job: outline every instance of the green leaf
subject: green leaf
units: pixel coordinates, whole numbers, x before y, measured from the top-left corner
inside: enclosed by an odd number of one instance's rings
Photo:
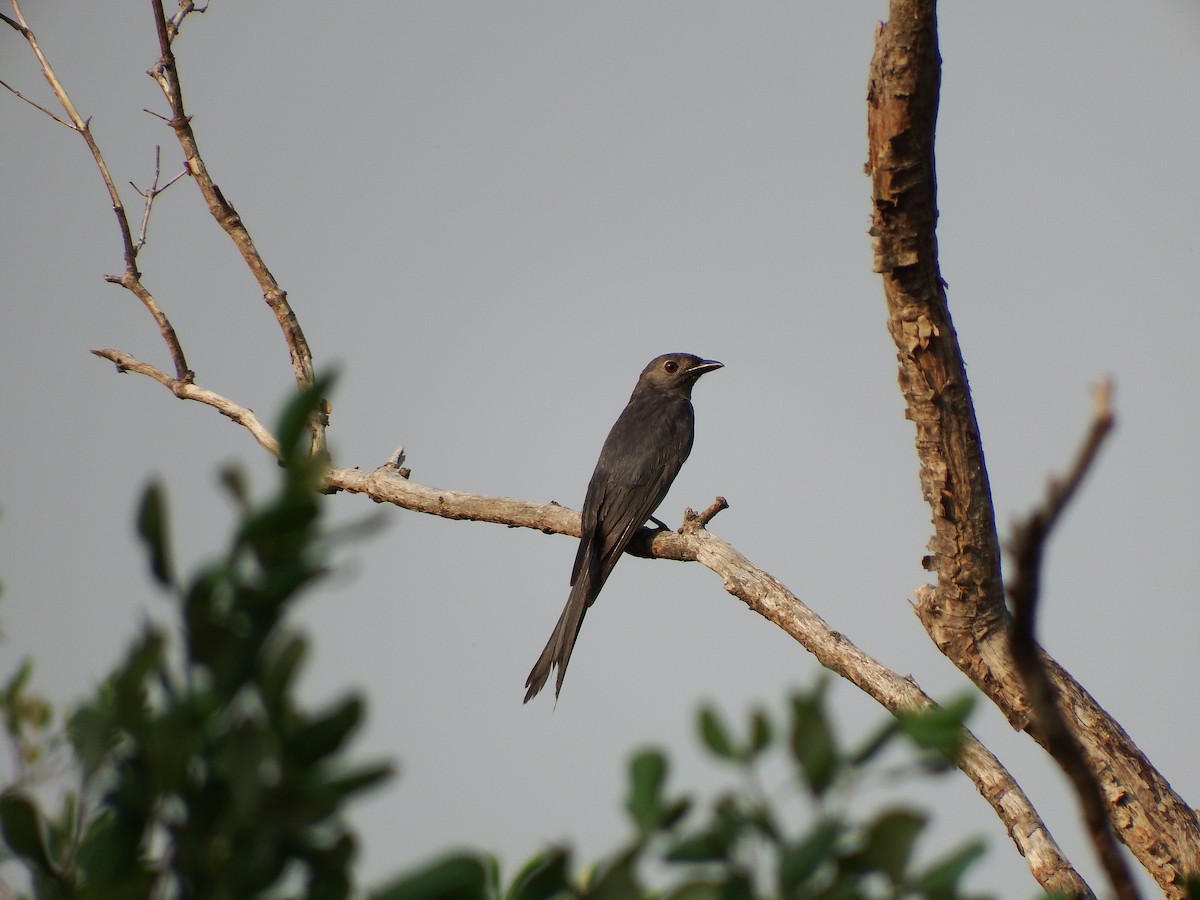
[[[160,484],[152,482],[144,491],[139,506],[137,517],[137,531],[145,543],[149,554],[151,572],[159,583],[168,587],[174,583],[174,575],[169,546],[165,494]]]
[[[288,635],[280,645],[273,646],[265,664],[261,679],[261,694],[269,711],[282,714],[285,701],[308,654],[308,641],[300,635]]]
[[[276,434],[285,463],[302,460],[306,455],[308,442],[302,441],[308,429],[310,417],[322,415],[325,402],[323,398],[331,391],[336,376],[323,374],[316,377],[313,384],[292,397],[287,404],[280,418]]]
[[[368,789],[392,777],[395,771],[393,766],[387,762],[368,766],[362,766],[355,769],[348,774],[335,779],[328,782],[328,788],[343,798],[355,793]]]
[[[338,704],[334,709],[314,720],[290,736],[284,748],[287,760],[291,763],[303,766],[313,764],[338,751],[361,721],[366,706],[360,697],[350,697]]]
[[[799,842],[785,849],[780,860],[778,878],[781,896],[792,896],[803,893],[799,890],[809,883],[813,877],[834,860],[838,843],[844,831],[842,824],[837,819],[826,819],[821,821]]]
[[[852,753],[850,757],[850,764],[855,767],[861,767],[868,763],[884,750],[901,731],[900,724],[893,719],[887,722],[866,740],[861,747]]]
[[[897,714],[897,720],[901,727],[919,747],[934,750],[951,756],[956,753],[965,738],[965,722],[974,708],[975,694],[965,694],[942,706],[934,706],[919,712]]]
[[[233,465],[227,465],[220,468],[218,475],[218,483],[230,496],[238,507],[243,510],[249,505],[250,497],[245,476],[241,469]]]
[[[658,825],[659,829],[670,829],[686,816],[691,807],[691,800],[685,797],[673,801],[660,810]]]
[[[718,881],[691,881],[676,887],[663,896],[663,900],[726,900],[726,894],[725,885]]]
[[[663,806],[662,791],[667,774],[668,764],[665,755],[657,749],[645,749],[635,754],[630,764],[630,791],[626,806],[636,825],[643,831],[650,831],[657,827],[663,818]]]
[[[20,698],[32,675],[33,669],[33,660],[26,656],[22,661],[3,689],[3,701],[6,706],[12,705]]]
[[[705,830],[685,837],[676,843],[666,854],[666,860],[676,862],[706,862],[721,861],[727,859],[732,849],[725,834],[718,831]]]
[[[588,900],[631,900],[642,896],[643,892],[637,878],[636,867],[640,846],[636,844],[606,865],[588,884],[583,895]]]
[[[0,796],[0,830],[7,845],[14,853],[30,862],[45,876],[58,877],[46,846],[44,826],[38,809],[28,797],[18,793],[6,793]]]
[[[727,729],[715,709],[707,705],[701,708],[698,718],[698,725],[704,743],[715,756],[725,759],[738,759],[742,754],[735,747]]]
[[[768,747],[773,737],[773,728],[769,717],[763,709],[755,709],[752,714],[751,721],[750,755],[755,757]]]
[[[859,855],[869,869],[885,872],[894,886],[902,883],[917,839],[926,822],[926,816],[906,810],[892,810],[880,814],[867,830],[866,842]]]
[[[514,879],[512,886],[505,896],[505,900],[548,900],[569,892],[570,886],[569,864],[570,860],[570,851],[565,848],[554,848],[545,853],[536,854],[522,869]]]
[[[143,851],[141,823],[130,817],[117,817],[110,806],[89,822],[75,860],[82,879],[88,886],[92,897],[137,898],[150,896],[157,876],[150,868],[150,861]]]
[[[381,889],[369,895],[370,900],[488,900],[488,866],[481,857],[469,854],[456,854],[428,865],[413,874],[402,876]]]
[[[812,692],[796,694],[792,699],[792,718],[790,740],[791,751],[799,765],[813,795],[820,798],[831,785],[841,765],[834,735],[824,710],[824,696],[828,682],[822,680]]]
[[[953,900],[961,895],[959,883],[969,866],[985,853],[985,845],[978,840],[966,844],[932,865],[917,879],[914,887],[930,900]]]

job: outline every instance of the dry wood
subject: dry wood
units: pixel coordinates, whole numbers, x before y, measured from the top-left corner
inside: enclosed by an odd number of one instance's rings
[[[934,0],[892,0],[887,23],[878,32],[868,95],[868,169],[873,186],[875,268],[883,278],[890,330],[898,351],[900,386],[915,428],[922,492],[931,508],[934,530],[926,567],[937,575],[936,588],[917,591],[917,614],[940,650],[990,697],[1012,722],[1044,745],[1045,737],[1031,717],[1007,642],[1009,624],[1000,572],[1000,548],[981,441],[959,346],[948,308],[937,257],[934,140],[941,77]],[[1080,743],[1091,772],[1101,789],[1114,830],[1170,897],[1184,897],[1186,874],[1200,871],[1200,822],[1124,731],[1069,674],[1048,657],[1044,662],[1056,687],[1062,715]]]

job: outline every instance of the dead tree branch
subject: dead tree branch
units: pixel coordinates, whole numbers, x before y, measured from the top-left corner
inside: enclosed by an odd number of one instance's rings
[[[160,187],[159,182],[161,175],[161,147],[155,147],[155,155],[154,178],[149,188],[143,190],[131,181],[129,185],[145,199],[140,226],[135,248],[139,252],[143,249],[146,243],[150,215],[155,199],[188,174],[187,169],[183,169]]]
[[[72,130],[76,130],[74,126],[69,122],[61,118],[55,113],[23,94],[18,90],[4,81],[0,79],[0,86],[2,86],[19,99],[29,104],[46,115],[54,121]],[[0,15],[0,19],[16,27],[18,31],[22,31],[9,17]]]
[[[278,443],[274,437],[261,423],[250,409],[243,407],[216,393],[198,386],[189,379],[176,379],[156,368],[140,361],[128,354],[116,349],[106,348],[91,351],[95,355],[109,360],[117,366],[118,373],[133,372],[147,376],[163,385],[179,398],[194,400],[217,409],[221,414],[247,429],[258,443],[272,455],[279,457],[281,453]]]
[[[85,119],[80,115],[40,46],[34,33],[25,20],[18,0],[12,0],[14,19],[3,15],[3,21],[21,33],[35,55],[43,74],[69,121],[64,121],[36,104],[32,104],[56,120],[80,134],[85,142],[102,177],[116,217],[122,242],[125,271],[121,276],[105,276],[107,281],[123,286],[139,299],[154,318],[175,366],[177,380],[188,381],[192,376],[181,346],[172,325],[142,281],[137,266],[137,258],[140,247],[134,241],[127,213],[110,172],[91,130],[90,119]]]
[[[1007,645],[1008,618],[1000,572],[1000,548],[979,430],[971,400],[966,373],[947,303],[937,257],[934,137],[939,98],[940,65],[934,0],[892,0],[888,20],[878,31],[868,93],[868,171],[872,179],[875,270],[882,275],[890,328],[898,353],[900,386],[915,430],[922,491],[931,508],[934,528],[926,567],[937,574],[936,588],[917,591],[917,614],[941,651],[977,684],[1014,724],[1044,744],[1047,739],[1031,716]],[[1108,818],[1123,841],[1170,896],[1183,896],[1186,873],[1200,871],[1200,821],[1126,734],[1079,684],[1049,657],[1045,663],[1058,690],[1059,707],[1080,744],[1106,799]]]
[[[889,670],[834,629],[775,578],[751,562],[735,548],[703,528],[700,520],[726,507],[720,497],[702,515],[686,518],[682,531],[642,529],[628,552],[655,558],[698,562],[719,576],[726,590],[751,609],[788,633],[826,667],[857,686],[891,712],[924,710],[934,703],[913,681]],[[558,505],[448,491],[413,483],[398,473],[394,465],[385,465],[371,472],[333,467],[326,478],[331,489],[365,494],[373,500],[444,518],[487,522],[575,536],[580,534],[579,513]],[[970,734],[957,764],[996,812],[1039,883],[1047,890],[1078,896],[1091,896],[1090,890],[1059,849],[1032,803],[994,755]]]
[[[186,3],[174,19],[167,20],[161,0],[151,0],[158,34],[160,56],[148,73],[158,84],[171,109],[170,124],[183,150],[187,169],[199,188],[211,215],[234,243],[263,293],[264,298],[279,323],[289,350],[296,383],[302,390],[313,383],[314,375],[311,352],[302,329],[287,299],[287,294],[278,283],[262,258],[240,216],[214,183],[201,156],[190,118],[185,109],[177,66],[172,45],[186,11],[197,11],[193,3]],[[313,453],[324,452],[326,419],[320,415],[311,424]]]
[[[1017,569],[1007,588],[1013,611],[1013,621],[1009,633],[1011,652],[1033,710],[1034,720],[1045,737],[1045,746],[1068,777],[1076,793],[1088,832],[1115,894],[1121,900],[1135,900],[1139,894],[1106,815],[1103,796],[1070,729],[1059,712],[1056,693],[1035,638],[1035,624],[1040,591],[1041,565],[1047,538],[1088,472],[1114,423],[1111,401],[1111,385],[1106,382],[1096,390],[1096,414],[1075,464],[1065,480],[1051,480],[1044,504],[1017,526],[1009,549]]]

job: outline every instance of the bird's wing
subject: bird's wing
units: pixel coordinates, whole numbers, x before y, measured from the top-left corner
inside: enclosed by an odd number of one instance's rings
[[[589,551],[598,559],[600,566],[599,584],[603,583],[637,530],[647,521],[661,503],[690,452],[693,428],[690,403],[685,402],[674,409],[664,410],[661,404],[631,405],[615,425],[602,453],[593,481],[603,486],[597,497],[594,530]],[[621,448],[623,452],[610,453],[610,447]]]
[[[595,560],[599,544],[598,535],[600,496],[603,492],[604,484],[599,476],[599,465],[589,483],[581,517],[581,535],[569,583],[574,586],[584,568]]]

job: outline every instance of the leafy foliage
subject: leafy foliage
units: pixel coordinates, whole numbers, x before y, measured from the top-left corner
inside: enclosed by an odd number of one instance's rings
[[[570,849],[554,848],[531,859],[505,891],[501,888],[493,859],[467,855],[446,858],[396,881],[372,897],[376,900],[438,900],[442,898],[528,900],[572,897],[593,900],[754,900],[758,898],[921,898],[951,900],[962,896],[961,879],[984,850],[978,842],[967,842],[924,867],[915,863],[917,844],[928,817],[906,808],[888,808],[859,823],[841,813],[846,795],[871,774],[882,751],[899,741],[917,749],[920,768],[933,770],[931,753],[944,762],[958,749],[969,700],[890,721],[860,747],[842,749],[827,707],[827,682],[821,681],[813,689],[794,694],[780,723],[762,709],[751,712],[744,737],[736,736],[718,711],[705,706],[696,719],[701,742],[715,760],[735,768],[746,787],[720,795],[701,816],[694,814],[699,805],[695,797],[672,795],[667,788],[669,762],[663,751],[642,749],[631,758],[626,806],[635,831],[632,838],[607,859],[580,874],[572,874]],[[785,803],[756,789],[759,768],[769,754],[784,752],[790,772],[785,793],[807,801],[817,814],[793,833],[784,824]]]
[[[351,894],[354,838],[339,817],[348,798],[384,780],[388,766],[352,766],[343,759],[343,748],[363,717],[363,700],[350,696],[316,713],[302,708],[295,697],[296,680],[306,653],[306,642],[285,620],[297,598],[323,572],[326,542],[320,527],[320,462],[304,456],[305,423],[329,385],[322,382],[290,404],[279,432],[283,449],[281,485],[275,495],[256,507],[243,499],[240,525],[224,557],[205,566],[185,584],[177,579],[169,540],[165,493],[153,484],[143,495],[136,523],[155,579],[176,601],[182,622],[179,647],[159,628],[147,625],[94,699],[76,712],[67,727],[85,785],[59,817],[46,817],[26,794],[8,790],[0,800],[0,827],[6,845],[29,869],[36,896],[50,898],[127,898],[157,896],[249,898],[274,890],[315,898],[340,898]],[[89,796],[99,798],[94,812],[80,828],[79,809]]]
[[[0,794],[0,836],[7,854],[25,867],[35,896],[47,900],[298,897],[335,900],[353,895],[354,836],[340,817],[350,797],[380,784],[390,773],[386,765],[354,766],[345,761],[345,746],[364,716],[364,700],[351,695],[322,710],[307,710],[296,699],[296,682],[307,652],[306,639],[287,623],[294,602],[324,571],[329,540],[321,528],[321,466],[305,454],[306,423],[329,386],[322,382],[290,403],[278,431],[283,450],[281,485],[272,497],[255,506],[237,473],[225,472],[223,482],[242,514],[226,554],[182,582],[173,561],[165,493],[154,484],[143,495],[136,522],[154,580],[171,596],[180,614],[178,631],[146,626],[94,698],[70,717],[67,733],[81,782],[56,816],[45,813],[20,781]],[[891,720],[859,747],[843,748],[829,713],[825,680],[791,697],[781,718],[755,709],[739,734],[716,709],[704,707],[696,718],[700,740],[714,761],[735,771],[741,785],[704,805],[694,796],[669,792],[669,758],[659,749],[643,749],[630,760],[627,806],[632,836],[607,859],[576,873],[569,847],[551,847],[533,856],[503,889],[496,858],[471,851],[444,856],[367,894],[372,900],[549,900],[566,896],[594,900],[740,900],[744,898],[959,897],[962,877],[982,849],[970,842],[924,868],[913,862],[926,817],[922,812],[893,807],[857,823],[846,814],[845,798],[877,765],[881,752],[901,741],[917,749],[922,767],[937,772],[957,750],[969,701]],[[31,670],[26,663],[0,692],[0,706],[11,743],[33,757],[46,741],[50,707],[27,690]],[[767,757],[785,762],[785,789],[768,795],[758,787]],[[791,800],[808,803],[807,824],[789,827]]]

